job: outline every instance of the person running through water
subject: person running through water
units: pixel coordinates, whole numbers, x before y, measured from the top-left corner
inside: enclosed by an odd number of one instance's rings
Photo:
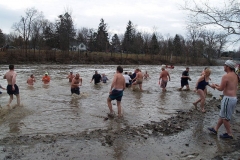
[[[235,68],[236,64],[235,62],[231,60],[227,60],[225,63],[224,67],[224,71],[227,73],[224,75],[223,76],[220,85],[216,84],[215,83],[215,88],[220,91],[223,91],[223,95],[224,95],[223,99],[221,101],[221,107],[217,124],[215,127],[209,127],[208,130],[217,135],[218,131],[218,130],[221,126],[223,124],[226,130],[226,133],[220,135],[220,138],[227,139],[233,139],[233,135],[231,130],[230,121],[233,113],[237,104],[237,98],[238,84],[239,80],[238,77],[235,72]]]
[[[97,71],[95,71],[95,74],[93,76],[91,82],[90,80],[90,84],[94,79],[94,83],[95,85],[101,82],[99,81],[102,81],[102,78],[100,74],[99,75]]]
[[[143,75],[140,69],[136,69],[136,77],[133,79],[131,80],[135,82],[132,83],[132,86],[139,85],[140,91],[144,91],[142,89]]]
[[[70,71],[70,73],[67,77],[69,80],[69,82],[72,82],[72,80],[75,76],[75,74],[74,76],[72,71]]]
[[[123,92],[125,88],[125,80],[122,74],[123,72],[123,68],[120,66],[118,66],[112,82],[109,94],[109,97],[107,98],[107,102],[110,112],[107,116],[114,117],[114,110],[113,112],[111,101],[116,99],[117,101],[118,112],[118,116],[119,118],[123,116],[122,113],[121,101],[123,94]]]
[[[14,65],[9,65],[9,71],[5,74],[3,78],[6,79],[8,84],[7,89],[7,93],[8,93],[10,97],[9,102],[7,106],[11,106],[10,105],[13,99],[13,93],[16,96],[17,100],[17,105],[20,106],[20,100],[19,89],[17,85],[16,84],[16,77],[17,75],[15,71],[14,70]]]
[[[33,85],[35,81],[35,76],[34,78],[33,74],[31,74],[27,81],[27,84],[32,86]]]
[[[191,78],[189,76],[189,67],[186,67],[186,70],[182,72],[181,81],[181,88],[178,90],[182,90],[183,87],[186,86],[186,90],[190,90],[189,87],[188,79],[190,82],[191,80]]]
[[[80,78],[80,74],[77,73],[75,77],[72,79],[71,86],[71,94],[75,94],[74,93],[78,95],[80,95],[80,87],[82,84],[82,78]]]
[[[200,98],[195,102],[193,104],[197,110],[197,104],[200,102],[201,111],[204,113],[206,112],[204,107],[205,103],[205,99],[206,95],[204,91],[205,91],[207,85],[208,85],[214,89],[215,89],[214,86],[214,85],[209,84],[210,77],[211,71],[210,69],[206,69],[204,75],[201,76],[198,80],[196,84],[195,91],[199,94]]]
[[[161,67],[162,72],[160,73],[159,82],[160,86],[162,89],[162,91],[166,91],[166,88],[168,80],[170,81],[170,77],[169,72],[165,70],[166,66],[167,65],[162,65],[162,69]]]
[[[50,81],[50,77],[47,72],[46,72],[44,76],[43,75],[42,80],[44,84],[48,84]]]

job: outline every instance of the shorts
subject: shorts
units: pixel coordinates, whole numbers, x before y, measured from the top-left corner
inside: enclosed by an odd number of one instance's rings
[[[161,83],[160,87],[162,88],[166,88],[167,84],[168,81],[162,80]]]
[[[222,100],[221,101],[221,109],[219,115],[222,119],[226,119],[226,120],[230,121],[235,108],[237,103],[237,98],[235,97],[224,96]]]
[[[17,85],[15,83],[14,86],[15,90],[12,90],[12,85],[8,85],[7,88],[7,93],[10,95],[14,95],[12,94],[16,95],[19,94],[19,89]]]
[[[185,85],[189,85],[189,84],[187,80],[181,80],[181,87],[184,87]]]
[[[113,89],[111,95],[110,93],[109,97],[111,100],[115,100],[116,98],[117,101],[121,101],[123,94],[123,90],[119,91],[120,90]]]
[[[78,95],[80,95],[80,88],[78,87],[76,88],[71,88],[71,93],[74,94],[74,93]]]
[[[142,84],[143,81],[141,80],[136,80],[136,84]]]

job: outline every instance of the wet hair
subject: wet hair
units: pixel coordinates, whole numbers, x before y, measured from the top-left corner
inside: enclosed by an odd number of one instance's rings
[[[9,69],[12,70],[14,69],[14,65],[9,65]]]
[[[141,70],[137,68],[136,71],[141,71]]]
[[[121,73],[123,72],[123,68],[120,66],[118,66],[117,69],[118,72]]]
[[[128,74],[128,72],[125,72],[125,74]]]

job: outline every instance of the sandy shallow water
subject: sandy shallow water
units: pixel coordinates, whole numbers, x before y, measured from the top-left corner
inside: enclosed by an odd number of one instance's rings
[[[192,91],[177,91],[180,85],[180,76],[185,67],[181,66],[176,66],[174,70],[169,70],[171,76],[171,80],[168,84],[167,93],[162,93],[157,83],[159,76],[160,66],[123,66],[124,71],[133,72],[134,68],[138,67],[143,71],[148,71],[151,78],[143,83],[144,92],[134,91],[127,89],[124,92],[124,96],[122,102],[124,118],[120,119],[115,118],[103,121],[109,111],[106,102],[112,78],[116,70],[116,66],[106,65],[99,66],[89,65],[16,65],[17,79],[17,83],[20,87],[21,107],[15,107],[16,101],[15,98],[10,109],[6,107],[8,96],[4,90],[0,98],[1,112],[0,125],[0,158],[3,159],[206,159],[230,157],[240,157],[237,148],[239,144],[239,114],[237,111],[233,119],[233,124],[234,140],[230,141],[224,141],[212,135],[207,131],[207,127],[214,125],[217,121],[219,109],[216,107],[220,104],[219,97],[222,93],[209,88],[209,94],[207,99],[206,114],[203,114],[198,111],[194,110],[192,104],[198,97],[196,93]],[[70,70],[80,73],[83,80],[83,85],[81,88],[81,97],[71,96],[70,91],[70,86],[66,77]],[[110,80],[107,84],[96,85],[89,83],[95,70],[98,70],[100,74],[105,73]],[[192,79],[190,82],[190,88],[194,87],[198,77],[204,67],[190,67],[190,75]],[[212,83],[219,83],[223,74],[223,67],[212,67]],[[37,81],[33,88],[26,85],[27,78],[31,74],[35,74]],[[42,85],[41,78],[46,70],[52,79],[49,85]],[[1,65],[0,77],[9,69],[7,65]],[[0,83],[4,88],[6,85],[6,81],[1,79]],[[114,110],[116,111],[116,102],[113,101]],[[218,132],[225,132],[223,128]]]

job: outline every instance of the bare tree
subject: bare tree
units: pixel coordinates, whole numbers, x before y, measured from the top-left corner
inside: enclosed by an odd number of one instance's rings
[[[25,51],[27,53],[28,42],[30,39],[31,34],[32,30],[32,24],[36,21],[37,21],[39,16],[39,12],[34,8],[30,8],[26,10],[25,13],[26,14],[25,17],[21,16],[21,18],[19,22],[18,23],[14,23],[13,28],[19,35],[20,36],[23,38]]]
[[[215,4],[210,4],[210,1],[201,2],[194,0],[188,1],[186,0],[183,9],[189,11],[189,20],[190,24],[192,24],[196,25],[200,27],[209,26],[218,26],[223,29],[227,32],[227,35],[240,35],[240,4],[238,0],[225,0],[219,1],[219,8],[218,6],[217,8]],[[223,2],[222,5],[221,4],[220,6],[221,2]],[[238,41],[240,38],[237,38]]]

